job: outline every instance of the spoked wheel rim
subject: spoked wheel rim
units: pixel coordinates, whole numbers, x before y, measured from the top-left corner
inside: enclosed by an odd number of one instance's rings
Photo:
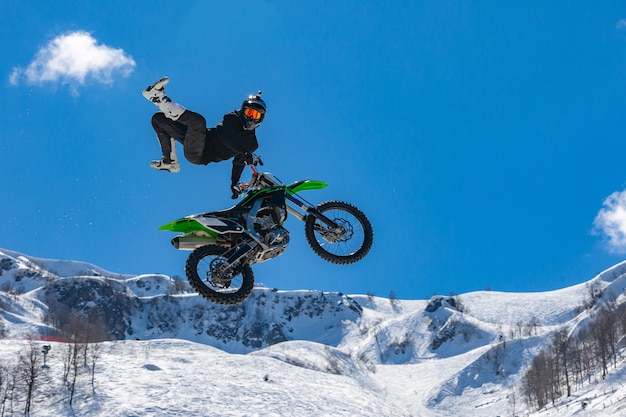
[[[325,217],[333,221],[338,227],[331,226],[311,215],[307,218],[305,228],[305,235],[308,242],[314,252],[327,261],[339,264],[348,264],[356,262],[363,258],[370,251],[373,241],[373,233],[371,225],[365,214],[353,205],[338,201],[331,201],[319,205],[317,209]]]
[[[221,304],[235,304],[244,300],[252,291],[254,284],[254,276],[251,267],[247,264],[240,266],[238,270],[233,273],[225,270],[226,260],[222,255],[226,252],[225,248],[213,245],[207,245],[194,250],[187,260],[185,271],[190,284],[200,295],[209,300]]]
[[[220,256],[206,256],[199,261],[197,268],[198,276],[202,278],[205,285],[217,292],[226,293],[236,292],[243,285],[243,278],[241,274],[233,276],[233,274],[223,270],[226,264],[226,259]]]
[[[339,227],[333,229],[324,224],[320,221],[316,220],[314,228],[315,232],[315,237],[319,245],[327,252],[336,256],[349,256],[354,254],[362,247],[365,240],[365,229],[358,219],[350,213],[336,209],[324,212],[324,215],[338,224]]]

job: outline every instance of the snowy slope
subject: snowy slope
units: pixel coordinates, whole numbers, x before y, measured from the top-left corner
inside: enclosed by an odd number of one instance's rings
[[[265,355],[232,355],[208,346],[186,341],[169,340],[105,342],[97,365],[95,379],[95,395],[88,374],[81,375],[77,382],[77,392],[72,409],[58,392],[59,387],[63,387],[61,380],[64,347],[58,343],[52,343],[47,362],[48,367],[41,376],[47,380],[36,397],[39,401],[32,408],[32,416],[146,416],[266,416],[299,415],[321,416],[326,415],[346,416],[363,415],[381,416],[406,415],[404,410],[386,401],[383,388],[360,383],[358,377],[340,375],[292,365]],[[0,354],[3,358],[14,357],[21,350],[28,349],[28,343],[21,341],[2,341],[0,345]],[[323,367],[324,356],[319,358],[317,349],[294,347],[301,361]],[[19,415],[18,408],[14,407],[14,412]]]
[[[39,259],[0,249],[0,322],[6,339],[0,341],[0,357],[7,370],[32,346],[25,338],[55,333],[47,318],[50,302],[65,303],[82,312],[98,307],[117,340],[102,343],[94,376],[95,395],[86,369],[78,377],[76,396],[70,408],[62,377],[66,343],[48,342],[52,347],[41,377],[48,382],[37,390],[31,415],[42,416],[220,415],[263,416],[479,416],[512,415],[562,416],[583,415],[626,415],[626,389],[621,385],[626,372],[622,357],[604,380],[598,375],[589,375],[590,383],[577,388],[574,394],[541,411],[527,409],[519,389],[523,372],[537,352],[548,344],[554,330],[584,327],[594,310],[587,307],[594,291],[611,291],[617,303],[622,303],[626,286],[625,264],[616,265],[584,284],[545,293],[474,292],[453,297],[434,297],[430,300],[400,300],[314,291],[283,291],[257,287],[249,299],[237,306],[214,306],[165,275],[116,275],[88,263]],[[19,410],[19,400],[12,405]]]

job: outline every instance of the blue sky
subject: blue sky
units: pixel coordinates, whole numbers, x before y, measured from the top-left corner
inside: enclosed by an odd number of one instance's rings
[[[269,113],[257,133],[266,168],[287,182],[308,177],[329,182],[327,190],[307,192],[309,201],[344,200],[361,207],[373,223],[376,239],[371,253],[360,263],[342,267],[324,262],[306,246],[302,223],[290,218],[291,244],[283,256],[254,267],[257,281],[270,287],[363,293],[419,299],[436,294],[463,293],[487,288],[504,291],[544,291],[583,282],[623,259],[626,251],[626,144],[623,126],[626,119],[626,4],[617,1],[585,2],[506,1],[396,1],[228,2],[209,1],[93,2],[0,0],[0,98],[1,212],[0,247],[38,257],[86,261],[118,273],[160,273],[182,276],[187,252],[173,250],[169,243],[172,234],[156,230],[163,223],[190,214],[230,207],[229,162],[198,167],[183,161],[180,174],[153,171],[148,163],[161,155],[149,120],[156,108],[140,96],[143,88],[165,74],[171,78],[167,93],[182,105],[204,115],[209,125],[217,125],[223,114],[238,107],[245,96],[262,89]]]

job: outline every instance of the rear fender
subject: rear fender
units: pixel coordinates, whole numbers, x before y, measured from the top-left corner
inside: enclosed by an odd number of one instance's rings
[[[202,235],[204,233],[214,237],[224,233],[242,233],[244,229],[239,223],[228,219],[218,218],[208,213],[189,216],[171,222],[161,226],[158,230],[164,230],[178,232],[188,234]]]
[[[208,233],[212,232],[192,217],[186,217],[184,218],[178,219],[163,225],[158,228],[158,230],[163,231],[169,231],[185,233],[201,232],[203,231]]]

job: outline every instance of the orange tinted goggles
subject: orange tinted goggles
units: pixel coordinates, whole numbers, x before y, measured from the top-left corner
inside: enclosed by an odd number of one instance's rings
[[[244,114],[246,117],[250,117],[254,119],[255,120],[257,120],[261,119],[262,115],[263,114],[259,111],[253,108],[245,108],[244,110]]]

